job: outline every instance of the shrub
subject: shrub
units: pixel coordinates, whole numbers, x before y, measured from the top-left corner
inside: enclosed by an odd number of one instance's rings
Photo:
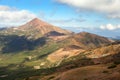
[[[106,71],[101,72],[104,73],[108,73],[108,71],[104,70]]]
[[[115,61],[114,64],[119,65],[120,63],[120,61]]]
[[[114,68],[118,66],[115,64],[110,64],[112,65],[108,66],[108,69]]]
[[[47,79],[48,80],[50,80],[54,78],[56,76],[52,76]]]

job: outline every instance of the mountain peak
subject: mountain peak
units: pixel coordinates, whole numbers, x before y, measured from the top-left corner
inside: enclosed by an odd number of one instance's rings
[[[48,33],[52,31],[53,31],[64,34],[70,34],[71,32],[60,28],[50,24],[46,22],[41,20],[38,18],[34,18],[34,19],[29,22],[28,22],[25,24],[19,27],[19,29],[27,33],[28,31],[28,33],[31,32],[32,36],[34,34],[35,35],[43,35]],[[40,36],[38,36],[38,37],[39,37]]]
[[[43,21],[38,18],[35,18],[33,19],[29,22],[27,24],[35,25],[39,25],[43,26],[47,25],[51,25],[52,24],[48,24],[48,23]]]
[[[37,18],[33,18],[35,19],[31,19],[34,21],[41,20]]]
[[[35,18],[30,21],[31,22],[45,22],[43,21],[38,18]]]

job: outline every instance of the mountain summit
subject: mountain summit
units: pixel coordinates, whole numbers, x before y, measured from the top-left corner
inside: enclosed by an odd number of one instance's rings
[[[37,18],[32,19],[30,22],[29,21],[26,25],[25,23],[25,27],[28,23],[28,27],[30,25],[34,27],[41,26],[46,26],[51,25],[52,27],[52,25],[39,19]]]
[[[65,34],[67,34],[71,33],[71,32],[60,28],[52,25],[37,18],[34,19],[24,25],[20,26],[19,29],[23,31],[32,32],[39,33],[37,34],[43,35],[49,32],[54,31]]]

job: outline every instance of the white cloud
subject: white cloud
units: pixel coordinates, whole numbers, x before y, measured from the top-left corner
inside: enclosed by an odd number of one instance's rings
[[[105,30],[113,30],[120,29],[120,25],[118,25],[106,24],[107,25],[102,25],[101,24],[100,29]]]
[[[10,7],[1,5],[0,7],[0,11],[6,11],[12,9]]]
[[[18,10],[14,8],[6,6],[0,6],[0,27],[3,27],[8,26],[6,27],[11,26],[15,26],[20,25],[36,17],[36,15],[27,10]]]
[[[120,18],[120,9],[119,4],[120,6],[120,0],[56,0],[59,2],[64,4],[68,4],[69,5],[77,8],[81,10],[81,9],[84,10],[97,11],[98,12],[105,13],[108,17],[113,18]]]

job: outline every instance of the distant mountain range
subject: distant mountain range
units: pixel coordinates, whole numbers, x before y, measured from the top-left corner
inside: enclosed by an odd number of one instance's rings
[[[115,36],[117,37],[113,38],[114,39],[120,40],[120,36]]]
[[[5,28],[0,28],[0,31],[3,30],[7,29]]]

